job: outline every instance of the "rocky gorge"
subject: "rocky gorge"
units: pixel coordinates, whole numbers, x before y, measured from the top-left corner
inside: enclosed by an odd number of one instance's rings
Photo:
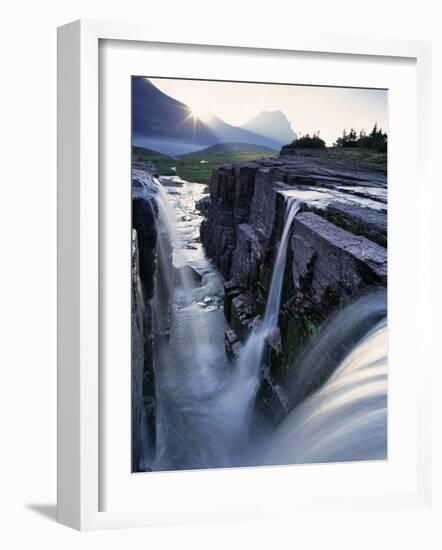
[[[132,177],[132,373],[133,471],[266,463],[261,430],[255,458],[239,458],[233,435],[239,428],[231,429],[237,417],[245,418],[246,411],[237,409],[231,399],[240,400],[246,395],[231,387],[250,383],[234,372],[244,367],[244,357],[256,338],[263,338],[261,354],[247,358],[259,363],[252,389],[247,394],[259,419],[265,418],[266,431],[283,424],[289,414],[325,384],[352,347],[386,316],[385,291],[387,284],[387,182],[384,174],[322,161],[310,152],[298,151],[292,154],[233,165],[221,165],[213,171],[208,194],[191,191],[192,182],[179,183],[180,189],[169,189],[170,198],[189,189],[192,206],[172,224],[183,225],[187,236],[181,242],[171,231],[165,236],[160,187],[154,166],[136,166]],[[187,429],[192,443],[211,441],[212,453],[199,451],[197,458],[164,437],[166,419],[180,426],[173,436],[178,440]],[[271,331],[259,332],[268,314],[269,295],[275,285],[274,276],[277,266],[281,269],[282,278],[278,310]],[[166,380],[162,373],[162,346],[171,342],[174,349],[168,357],[170,372]],[[208,366],[212,387],[207,391],[210,401],[196,393]],[[179,398],[165,400],[164,393],[188,386],[193,393],[180,393]],[[189,408],[190,396],[200,403],[197,417]],[[357,304],[359,313],[342,320],[342,314]],[[280,246],[286,248],[283,264],[275,266]],[[175,295],[177,283],[187,297],[184,305]],[[287,211],[295,202],[296,210],[288,226]],[[182,318],[187,324],[185,334],[176,326]],[[192,357],[176,342],[188,342]],[[204,337],[216,343],[208,350],[204,346]],[[186,256],[184,264],[177,265],[174,258],[181,257]],[[214,366],[208,365],[208,353],[214,357]],[[171,375],[180,370],[179,384]],[[229,417],[228,427],[220,420]],[[201,360],[197,373],[192,369]]]
[[[295,217],[288,246],[287,259],[284,275],[278,329],[267,338],[260,396],[278,420],[287,408],[284,392],[288,378],[293,379],[293,373],[307,345],[314,337],[319,328],[332,314],[352,301],[365,290],[376,286],[387,287],[387,206],[386,177],[380,173],[323,165],[315,157],[301,153],[238,165],[223,165],[213,172],[209,198],[204,199],[205,219],[201,227],[201,239],[207,252],[225,278],[225,314],[230,327],[226,334],[226,348],[230,357],[236,356],[252,330],[262,317],[267,299],[275,257],[283,229],[285,202],[290,196],[299,202],[300,213]],[[323,372],[308,388],[309,394],[321,385],[329,373]],[[299,395],[301,401],[306,395]]]
[[[155,292],[155,277],[157,269],[157,251],[158,237],[157,218],[158,212],[155,188],[150,178],[141,179],[135,176],[132,180],[132,253],[131,279],[132,327],[131,331],[132,343],[132,437],[133,444],[132,467],[134,471],[144,470],[151,461],[155,446],[156,434],[155,401],[154,335],[152,302]]]

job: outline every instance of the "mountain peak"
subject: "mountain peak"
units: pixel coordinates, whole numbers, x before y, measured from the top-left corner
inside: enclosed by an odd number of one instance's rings
[[[262,110],[258,116],[253,118],[261,117],[278,118],[286,120],[288,123],[288,120],[285,114],[280,110],[276,110],[272,111]]]
[[[270,138],[282,144],[286,144],[291,142],[297,138],[297,134],[293,130],[289,121],[286,116],[281,110],[268,111],[263,110],[249,121],[241,126],[242,128]]]
[[[206,119],[193,115],[190,107],[160,91],[151,81],[142,77],[134,77],[132,82],[133,114],[133,144],[146,148],[156,150],[162,153],[176,155],[186,153],[219,143],[228,142],[239,142],[265,146],[275,150],[280,149],[281,141],[270,138],[266,133],[257,133],[238,127],[233,126],[214,115]]]

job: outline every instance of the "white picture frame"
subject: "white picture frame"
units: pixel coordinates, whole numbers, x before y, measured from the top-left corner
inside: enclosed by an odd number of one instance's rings
[[[255,50],[279,52],[305,52],[343,56],[376,56],[382,58],[409,58],[416,62],[417,98],[417,159],[420,189],[420,207],[416,215],[420,243],[427,243],[419,252],[419,279],[422,283],[418,301],[421,336],[427,345],[416,390],[417,406],[416,411],[416,487],[412,492],[395,491],[383,494],[321,496],[320,491],[314,491],[315,497],[289,501],[283,496],[285,512],[273,502],[272,508],[275,515],[333,510],[345,512],[356,509],[365,511],[427,506],[431,499],[431,435],[429,430],[431,350],[430,346],[431,268],[429,246],[431,241],[429,212],[425,205],[431,203],[431,185],[428,172],[428,133],[431,111],[429,92],[430,66],[430,47],[429,43],[336,37],[307,38],[298,34],[292,37],[262,38],[245,42],[239,37],[211,34],[210,38],[201,35],[193,42],[184,31],[169,36],[162,30],[134,24],[96,21],[76,21],[60,28],[58,32],[58,430],[58,519],[60,523],[83,530],[261,517],[269,513],[265,509],[265,499],[252,501],[247,508],[234,505],[235,495],[230,500],[206,502],[188,494],[188,506],[163,507],[156,510],[151,507],[115,506],[109,511],[102,508],[100,485],[103,481],[101,457],[102,447],[100,389],[101,358],[100,353],[100,303],[103,298],[100,287],[101,251],[100,219],[101,197],[99,166],[100,150],[100,66],[100,41],[124,41],[129,44],[144,43],[208,47],[230,48],[231,53]],[[214,474],[209,471],[203,473],[205,482]]]

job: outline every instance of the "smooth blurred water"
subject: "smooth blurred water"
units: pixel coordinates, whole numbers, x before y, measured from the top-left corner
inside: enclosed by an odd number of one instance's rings
[[[272,277],[263,320],[250,334],[242,350],[235,366],[235,374],[233,378],[226,398],[230,400],[230,406],[236,410],[237,422],[240,427],[244,437],[249,438],[255,398],[260,383],[262,362],[267,337],[277,328],[281,298],[282,285],[286,263],[287,245],[294,218],[299,211],[299,202],[291,197],[287,197],[285,203],[284,227],[273,268]]]
[[[232,420],[223,400],[226,388],[231,378],[232,368],[225,354],[224,335],[227,326],[223,311],[223,279],[206,256],[199,239],[199,230],[202,219],[195,203],[205,195],[203,185],[185,182],[176,177],[162,178],[158,197],[160,226],[168,232],[172,248],[172,262],[168,262],[169,270],[173,270],[174,285],[168,322],[170,327],[168,338],[158,341],[157,352],[156,388],[157,402],[157,452],[152,468],[156,470],[185,469],[231,466],[233,442]]]
[[[388,343],[387,323],[385,317],[350,351],[325,384],[291,412],[271,437],[268,447],[263,456],[263,462],[267,464],[286,464],[383,459],[387,459],[387,392],[388,388],[386,351]]]
[[[250,430],[257,390],[259,386],[266,338],[277,328],[288,241],[293,220],[299,208],[296,197],[287,197],[284,230],[277,252],[264,318],[248,338],[236,364],[231,364],[225,355],[224,332],[227,327],[223,311],[223,279],[205,254],[199,239],[199,229],[202,219],[194,204],[204,196],[204,186],[169,177],[158,183],[159,228],[164,238],[159,251],[158,288],[167,288],[170,300],[166,308],[155,299],[157,335],[156,342],[156,402],[157,426],[156,455],[150,467],[154,470],[167,470],[333,461],[385,458],[387,450],[387,390],[386,293],[379,290],[368,294],[329,321],[317,338],[293,367],[293,379],[286,382],[292,411],[278,427],[270,430],[267,425]]]

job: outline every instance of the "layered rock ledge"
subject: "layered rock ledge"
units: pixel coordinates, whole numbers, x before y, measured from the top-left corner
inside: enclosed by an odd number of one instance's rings
[[[320,164],[314,157],[298,154],[292,157],[282,157],[235,165],[223,165],[214,170],[210,187],[210,200],[205,200],[204,209],[206,216],[201,228],[201,239],[207,252],[225,278],[225,314],[231,328],[226,337],[226,350],[233,357],[263,314],[278,245],[283,231],[285,206],[288,200],[299,200],[300,210],[293,223],[288,248],[282,295],[278,337],[267,343],[266,374],[263,378],[261,393],[275,411],[281,408],[284,399],[275,394],[275,388],[283,388],[287,372],[296,364],[296,360],[321,323],[337,310],[354,299],[368,287],[387,285],[387,241],[386,176],[380,173]]]

